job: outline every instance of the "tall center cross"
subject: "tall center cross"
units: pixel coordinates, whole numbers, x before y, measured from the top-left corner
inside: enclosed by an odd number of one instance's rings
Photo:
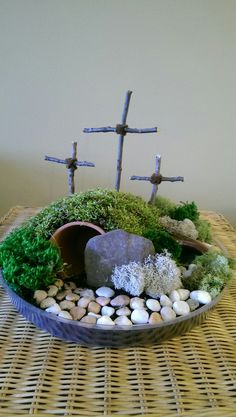
[[[151,196],[149,202],[149,204],[154,205],[155,200],[159,184],[164,181],[175,182],[180,181],[184,182],[184,178],[182,176],[172,177],[165,177],[160,174],[161,159],[161,155],[156,155],[155,162],[155,172],[150,176],[152,177],[140,176],[131,176],[130,179],[133,180],[149,181],[152,185],[152,191]]]
[[[70,194],[74,194],[75,190],[74,179],[74,172],[77,168],[78,166],[95,167],[93,163],[85,161],[78,161],[77,158],[77,142],[72,142],[72,156],[68,158],[64,159],[60,159],[55,157],[47,156],[46,154],[45,159],[46,160],[52,162],[54,162],[66,165],[66,166],[68,173],[68,178],[69,188]]]
[[[132,91],[127,91],[125,99],[125,102],[122,115],[122,119],[121,124],[117,124],[115,127],[107,126],[109,127],[89,128],[84,128],[83,132],[87,133],[108,132],[114,132],[119,135],[118,152],[117,161],[116,178],[115,189],[119,192],[121,179],[122,163],[123,150],[124,136],[128,133],[157,133],[157,127],[144,129],[130,128],[126,123],[128,112]]]

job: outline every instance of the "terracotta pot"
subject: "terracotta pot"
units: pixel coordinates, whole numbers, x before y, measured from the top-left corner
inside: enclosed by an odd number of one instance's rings
[[[68,277],[84,274],[85,273],[84,264],[84,251],[87,243],[89,239],[97,235],[103,234],[106,232],[101,228],[94,224],[86,222],[77,221],[65,224],[55,231],[50,240],[59,247],[63,261],[68,264],[68,269],[67,267],[66,273]]]

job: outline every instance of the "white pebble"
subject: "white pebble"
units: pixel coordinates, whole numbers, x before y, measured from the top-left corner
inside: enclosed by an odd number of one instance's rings
[[[58,315],[58,317],[61,317],[67,319],[73,320],[73,319],[69,312],[65,311],[61,311]]]
[[[195,310],[199,307],[199,302],[190,298],[187,300],[186,301],[188,304],[190,308],[190,310],[191,312]]]
[[[107,306],[103,306],[101,312],[102,316],[104,316],[105,315],[110,317],[111,316],[115,313],[115,309],[113,307]]]
[[[88,297],[84,297],[84,296],[80,298],[77,303],[78,306],[85,308],[87,307],[91,300],[92,299]]]
[[[151,313],[151,314],[149,318],[149,324],[155,324],[159,323],[163,321],[160,314],[158,312],[155,312]]]
[[[105,305],[109,304],[110,300],[110,298],[102,296],[100,296],[96,298],[96,302],[100,305],[103,306],[107,306]]]
[[[50,285],[48,288],[48,296],[51,297],[55,297],[59,290],[57,286],[55,285]]]
[[[118,316],[129,316],[131,314],[131,310],[127,307],[123,307],[116,310],[117,317]]]
[[[71,281],[68,281],[64,283],[64,286],[66,290],[70,289],[71,290],[75,290],[77,288],[75,283]]]
[[[134,297],[130,299],[130,305],[131,309],[143,309],[144,307],[144,300],[142,298],[136,297]]]
[[[117,296],[111,300],[110,304],[112,304],[110,305],[114,307],[118,307],[127,306],[130,302],[130,297],[129,297],[126,295],[119,295]]]
[[[98,317],[97,324],[100,325],[115,325],[114,321],[108,316],[103,316],[99,318]]]
[[[189,314],[190,310],[190,308],[187,302],[183,301],[177,301],[173,303],[173,310],[174,310],[176,314],[181,316]]]
[[[172,303],[173,304],[169,297],[167,295],[163,294],[162,294],[160,298],[160,303],[162,307],[169,306],[167,307],[172,307]]]
[[[159,300],[152,299],[148,299],[146,302],[147,309],[148,307],[151,311],[156,312],[160,311],[161,307],[159,302],[157,301]]]
[[[66,295],[65,299],[68,301],[77,301],[81,298],[80,297],[78,294],[70,293]]]
[[[95,298],[95,294],[93,290],[89,289],[85,289],[87,288],[80,290],[80,293],[81,297],[85,297],[90,298],[90,300],[96,299]]]
[[[113,297],[115,293],[113,289],[109,287],[107,287],[103,286],[105,287],[101,287],[96,290],[96,294],[99,296],[102,296],[108,298]]]
[[[101,318],[101,315],[99,314],[97,314],[93,312],[88,312],[88,316],[92,316],[98,319],[99,318]]]
[[[96,318],[96,317],[89,315],[87,315],[83,317],[82,318],[80,321],[81,322],[89,324],[96,324],[97,319]]]
[[[179,301],[180,300],[180,296],[177,290],[173,290],[169,295],[170,300],[174,303],[175,301]]]
[[[75,303],[71,301],[63,300],[65,301],[61,301],[60,304],[59,304],[62,310],[71,310],[75,305]]]
[[[148,323],[149,317],[149,315],[147,311],[143,309],[134,309],[131,315],[131,321],[135,324],[144,324]]]
[[[51,313],[56,314],[60,313],[61,309],[59,305],[56,303],[51,306],[45,309],[47,310],[44,311]]]
[[[190,293],[190,298],[194,300],[199,302],[201,304],[206,304],[210,302],[211,302],[211,296],[207,291],[201,290],[195,290]]]
[[[51,297],[48,297],[44,299],[40,304],[40,308],[45,309],[51,306],[56,303],[56,300],[55,299]]]
[[[40,304],[43,300],[47,298],[47,296],[48,296],[46,291],[42,290],[36,290],[34,293],[34,294],[33,298],[35,299],[37,304]]]
[[[172,308],[168,306],[165,306],[161,309],[160,313],[163,320],[164,321],[168,321],[172,320],[176,318],[176,314]]]
[[[121,326],[125,325],[125,326],[129,325],[127,326],[132,326],[132,322],[129,320],[127,316],[123,315],[124,316],[120,316],[115,319],[115,321],[114,321],[116,325],[121,325]]]
[[[185,301],[189,298],[190,292],[189,290],[185,289],[178,289],[177,291],[180,297],[180,301]]]

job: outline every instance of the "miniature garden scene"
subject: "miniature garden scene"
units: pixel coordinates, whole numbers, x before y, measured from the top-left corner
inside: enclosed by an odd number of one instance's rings
[[[182,176],[166,177],[161,175],[161,155],[154,155],[154,172],[149,177],[134,175],[129,180],[140,181],[140,186],[150,187],[150,198],[148,202],[142,198],[120,190],[123,147],[126,135],[134,133],[142,134],[157,133],[157,128],[136,129],[128,127],[126,122],[131,95],[129,90],[126,94],[121,123],[114,127],[88,128],[84,129],[85,133],[113,132],[118,135],[118,151],[116,177],[114,190],[97,188],[82,192],[75,192],[74,177],[77,167],[89,167],[96,169],[92,162],[77,160],[77,142],[72,143],[72,157],[64,159],[45,156],[45,160],[65,165],[67,170],[70,195],[53,202],[12,232],[0,245],[0,265],[5,284],[23,300],[40,310],[44,314],[64,323],[74,321],[79,322],[80,328],[84,326],[100,329],[136,329],[139,325],[156,328],[157,333],[159,327],[182,318],[190,317],[203,307],[213,302],[222,292],[232,277],[233,261],[213,244],[211,228],[210,224],[201,218],[199,209],[194,201],[177,204],[160,195],[162,181],[172,182],[185,181]]]

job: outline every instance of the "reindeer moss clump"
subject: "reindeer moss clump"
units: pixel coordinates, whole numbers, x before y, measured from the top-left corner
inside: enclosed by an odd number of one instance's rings
[[[54,202],[44,209],[31,220],[31,224],[35,229],[36,232],[45,238],[49,238],[54,233],[56,229],[66,223],[74,221],[84,221],[91,222],[101,227],[106,231],[110,231],[116,229],[122,229],[130,233],[142,235],[145,229],[159,226],[158,220],[159,216],[156,208],[152,207],[141,198],[128,193],[118,192],[112,190],[100,189],[94,189],[67,197]]]
[[[36,234],[33,228],[26,225],[24,225],[11,233],[0,246],[0,266],[3,271],[4,278],[11,288],[20,294],[26,290],[33,290],[47,286],[53,283],[56,277],[56,273],[62,268],[62,263],[59,251],[56,247],[42,237]]]

